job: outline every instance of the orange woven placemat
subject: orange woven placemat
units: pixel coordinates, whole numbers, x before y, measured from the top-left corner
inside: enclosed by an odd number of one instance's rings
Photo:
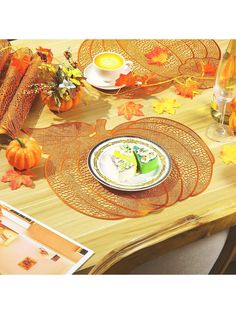
[[[124,123],[111,130],[105,129],[106,119],[97,120],[96,125],[92,125],[82,122],[75,122],[56,125],[47,128],[35,129],[26,129],[25,132],[33,137],[43,146],[43,151],[50,156],[45,164],[45,176],[54,192],[69,206],[82,213],[94,217],[104,219],[116,219],[141,217],[151,212],[160,210],[177,202],[205,191],[210,182],[213,170],[214,158],[208,147],[196,133],[187,127],[175,121],[166,118],[150,117],[131,122]],[[123,192],[110,189],[102,185],[91,175],[87,166],[87,157],[90,149],[100,141],[122,135],[135,135],[147,138],[158,143],[168,151],[172,160],[172,170],[168,178],[161,184],[149,190],[138,192]]]
[[[119,53],[124,56],[125,59],[133,61],[133,71],[141,75],[156,74],[149,82],[149,84],[160,82],[183,75],[198,77],[202,76],[200,63],[211,64],[217,68],[221,55],[220,48],[214,40],[85,40],[81,45],[78,52],[78,64],[81,70],[84,70],[92,61],[94,56],[99,53],[105,51],[111,51]],[[169,82],[156,86],[141,88],[127,88],[123,89],[118,93],[124,97],[130,98],[141,97],[160,92],[170,87],[173,82]],[[149,64],[145,55],[155,49],[155,47],[166,48],[169,55],[169,57],[166,62],[161,65]],[[215,80],[205,79],[196,79],[200,84],[200,89],[209,88],[213,86]]]

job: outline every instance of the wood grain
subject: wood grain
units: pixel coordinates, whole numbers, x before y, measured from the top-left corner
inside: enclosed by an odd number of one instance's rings
[[[170,89],[147,99],[137,99],[133,101],[144,104],[143,113],[147,116],[155,116],[151,104],[157,96],[176,98],[182,105],[174,116],[162,115],[176,120],[190,127],[202,137],[204,141],[208,144],[216,159],[212,181],[207,190],[199,195],[178,203],[160,212],[136,219],[126,219],[118,221],[107,221],[88,217],[77,212],[66,205],[53,193],[43,175],[43,161],[35,171],[38,176],[34,189],[23,188],[11,192],[6,183],[0,183],[0,198],[46,224],[91,248],[96,253],[83,266],[81,270],[95,266],[93,273],[102,273],[119,260],[132,253],[155,243],[159,243],[180,235],[179,241],[174,241],[175,245],[183,245],[191,231],[195,234],[192,241],[203,236],[198,227],[203,226],[206,234],[209,227],[209,233],[215,223],[217,232],[236,223],[236,165],[225,165],[219,157],[219,154],[222,144],[210,141],[205,135],[206,127],[213,122],[210,113],[210,102],[212,98],[212,89],[205,90],[191,100],[176,95],[173,88]],[[57,123],[68,121],[83,121],[94,124],[97,118],[108,118],[107,128],[111,128],[126,121],[123,116],[117,117],[117,107],[128,100],[118,100],[111,96],[107,97],[93,90],[91,95],[84,95],[82,104],[73,110],[62,114],[54,114],[37,102],[33,106],[24,126],[29,127],[44,127]],[[26,46],[33,49],[39,46],[51,48],[57,60],[63,60],[63,51],[70,46],[75,59],[82,40],[18,40],[11,45]],[[1,175],[9,168],[3,151],[0,151]],[[223,51],[229,41],[217,41]],[[173,244],[170,249],[174,248]]]

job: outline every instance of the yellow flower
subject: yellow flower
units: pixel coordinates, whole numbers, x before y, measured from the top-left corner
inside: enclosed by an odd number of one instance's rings
[[[62,69],[65,74],[70,80],[72,82],[77,85],[81,85],[80,80],[76,79],[82,77],[82,74],[80,70],[76,68],[77,69],[69,69],[65,67],[62,68]]]
[[[176,108],[178,108],[182,105],[175,100],[177,99],[173,99],[167,98],[169,99],[163,99],[155,100],[152,105],[153,105],[153,110],[159,114],[163,114],[162,113],[166,112],[170,114],[175,114],[176,112]]]
[[[226,145],[224,145],[220,153],[220,156],[223,161],[225,164],[229,164],[231,163],[236,164],[236,143],[232,144]]]
[[[53,64],[42,63],[40,67],[39,65],[39,69],[43,70],[47,70],[52,73],[56,73],[56,69],[55,66],[51,65]]]

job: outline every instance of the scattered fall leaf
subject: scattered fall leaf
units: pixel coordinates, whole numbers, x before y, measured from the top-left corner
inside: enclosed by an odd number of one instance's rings
[[[136,81],[136,85],[138,85],[147,84],[147,83],[149,80],[154,74],[149,74],[151,75],[142,75],[144,76],[139,75],[135,75]]]
[[[15,190],[19,188],[20,188],[21,185],[25,185],[27,187],[32,187],[33,183],[33,180],[31,180],[37,176],[33,173],[28,171],[21,171],[23,172],[12,170],[14,169],[9,169],[9,171],[8,169],[3,177],[2,175],[1,182],[7,183],[5,182],[9,182],[9,187],[10,185],[11,190]]]
[[[166,112],[170,114],[175,114],[176,112],[176,108],[178,108],[182,105],[175,100],[177,99],[171,99],[167,98],[169,99],[163,99],[155,100],[153,103],[153,107],[154,111],[158,113],[158,114],[162,114],[162,113]]]
[[[139,85],[146,84],[149,78],[149,76],[147,75],[143,75],[143,76],[135,74],[136,73],[130,72],[127,74],[120,74],[119,78],[116,81],[116,86],[120,86],[124,85],[128,87]]]
[[[124,117],[128,120],[132,120],[130,119],[134,116],[144,116],[144,114],[141,109],[142,107],[143,109],[143,105],[134,103],[135,102],[129,102],[124,104],[118,107],[118,116],[124,115]]]
[[[14,56],[12,57],[10,65],[16,68],[17,71],[23,75],[26,71],[29,65],[31,60],[31,56],[30,55],[26,55],[22,58],[23,57]]]
[[[231,163],[236,164],[236,143],[233,144],[225,145],[224,145],[220,153],[220,156],[225,164],[229,164]]]
[[[51,63],[53,59],[53,54],[51,50],[52,49],[42,48],[44,47],[40,47],[36,49],[38,54],[44,62],[49,63]]]
[[[178,94],[185,97],[192,98],[197,94],[198,94],[199,83],[195,81],[190,78],[187,78],[185,82],[186,83],[179,82],[175,84],[176,92]]]
[[[119,78],[116,80],[116,84],[114,85],[119,86],[125,85],[128,86],[135,86],[136,80],[134,74],[131,72],[127,73],[129,74],[120,74]]]
[[[214,65],[210,63],[206,63],[202,61],[201,60],[200,64],[202,76],[214,76],[216,73],[216,69],[215,65]]]
[[[145,56],[148,60],[147,59],[148,64],[154,64],[160,66],[167,62],[167,61],[169,57],[169,53],[167,49],[166,48],[162,48],[157,46],[150,52],[145,54]]]

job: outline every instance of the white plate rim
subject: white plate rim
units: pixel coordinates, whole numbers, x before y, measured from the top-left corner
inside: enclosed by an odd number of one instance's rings
[[[171,158],[169,154],[162,146],[155,142],[144,137],[135,136],[131,136],[127,135],[128,136],[122,135],[124,136],[119,136],[106,139],[103,140],[96,144],[90,151],[87,158],[87,164],[90,172],[97,181],[110,188],[117,190],[131,192],[147,190],[152,188],[164,182],[169,175],[172,169],[172,165]],[[156,179],[158,180],[156,182],[146,186],[137,188],[138,187],[125,188],[119,187],[108,183],[98,176],[94,170],[94,169],[91,163],[93,153],[98,147],[109,141],[111,141],[117,139],[122,139],[124,138],[135,138],[137,139],[146,141],[151,143],[163,152],[168,161],[169,166],[168,167],[165,176],[160,180]]]

